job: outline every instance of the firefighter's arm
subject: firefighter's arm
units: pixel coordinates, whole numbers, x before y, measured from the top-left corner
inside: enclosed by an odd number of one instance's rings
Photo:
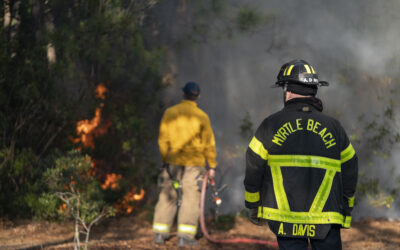
[[[257,137],[257,133],[252,139],[247,150],[246,155],[246,170],[244,182],[245,190],[245,206],[250,209],[258,208],[261,203],[260,197],[260,193],[262,186],[263,179],[268,157],[268,152],[265,148],[261,141]]]
[[[217,157],[216,150],[215,139],[214,135],[209,118],[207,116],[204,122],[204,123],[202,131],[202,140],[204,143],[204,154],[206,159],[207,159],[209,167],[212,169],[216,167],[217,166],[216,155]]]
[[[344,149],[341,152],[341,164],[342,180],[344,199],[344,207],[346,215],[350,216],[352,210],[354,205],[354,195],[356,190],[358,175],[358,159],[354,149],[350,142],[347,138]]]
[[[162,160],[165,164],[168,153],[169,147],[168,125],[167,118],[167,113],[164,113],[164,114],[161,121],[159,132],[158,143]]]

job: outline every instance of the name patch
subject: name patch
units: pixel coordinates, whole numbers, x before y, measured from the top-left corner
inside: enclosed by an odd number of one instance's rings
[[[268,224],[271,230],[278,236],[287,237],[302,238],[306,238],[321,239],[325,238],[331,227],[331,224],[306,224],[292,223],[288,223],[276,221],[268,221]]]

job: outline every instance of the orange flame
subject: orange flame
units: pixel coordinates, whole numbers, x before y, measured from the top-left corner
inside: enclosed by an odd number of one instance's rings
[[[114,207],[116,207],[119,213],[124,213],[129,214],[133,211],[134,207],[132,204],[128,204],[131,202],[135,201],[139,201],[143,199],[145,195],[145,190],[143,189],[141,189],[139,194],[136,193],[136,187],[134,187],[134,188],[124,196],[122,201],[118,204],[115,204]]]
[[[70,212],[68,206],[67,208],[67,204],[63,203],[59,206],[59,214],[64,215],[70,214],[68,213]]]
[[[106,133],[108,128],[111,126],[111,122],[106,122],[103,126],[99,126],[101,121],[101,113],[104,103],[101,103],[100,106],[95,109],[95,116],[90,120],[86,119],[84,120],[78,121],[76,128],[76,132],[79,137],[73,140],[74,143],[78,143],[81,142],[85,148],[89,147],[94,148],[94,140],[95,136],[98,136]],[[96,98],[104,100],[105,98],[105,93],[109,90],[101,83],[96,87],[95,94]]]
[[[113,173],[111,174],[107,174],[107,176],[105,182],[100,186],[105,190],[111,188],[113,190],[120,188],[118,182],[122,177],[122,175]]]
[[[67,209],[67,205],[64,203],[62,203],[59,207],[59,211],[62,213],[64,213]]]
[[[105,98],[105,94],[108,90],[107,89],[104,85],[104,83],[103,85],[102,83],[98,85],[95,91],[95,95],[97,99],[98,98],[104,100]]]
[[[94,118],[82,120],[77,122],[76,131],[78,138],[74,138],[71,140],[75,143],[82,143],[84,148],[95,148],[95,137],[106,134],[108,129],[111,125],[111,121],[102,121],[102,116],[101,116],[104,103],[102,102],[95,110]],[[145,190],[141,188],[139,193],[136,194],[137,188],[133,187],[118,203],[114,204],[119,213],[124,213],[129,214],[133,211],[134,207],[131,203],[135,201],[139,201],[143,199],[145,195]],[[100,186],[104,190],[110,189],[112,190],[116,190],[120,188],[118,181],[122,178],[122,174],[111,173],[106,175],[105,182]],[[95,88],[95,97],[102,100],[106,99],[107,88],[101,83]],[[92,158],[91,167],[87,173],[87,174],[92,176],[96,175],[96,168],[102,163]],[[61,212],[65,209],[65,204],[60,207]],[[70,179],[73,185],[74,180]]]

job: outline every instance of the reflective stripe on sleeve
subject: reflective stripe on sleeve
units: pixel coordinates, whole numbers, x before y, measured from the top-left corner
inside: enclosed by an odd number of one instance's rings
[[[320,168],[329,170],[333,170],[339,172],[341,171],[341,165],[339,160],[329,158],[325,157],[306,155],[268,155],[268,165],[272,166],[291,167],[309,167]]]
[[[340,155],[341,157],[341,162],[342,164],[353,158],[354,154],[355,156],[355,151],[351,143],[350,143],[348,147],[344,150],[342,151]]]
[[[260,196],[259,192],[252,193],[245,191],[245,201],[250,202],[252,203],[257,202],[260,200]]]
[[[349,197],[348,201],[348,205],[350,208],[354,206],[354,197]]]
[[[253,137],[250,143],[249,144],[249,148],[255,153],[261,157],[262,159],[267,160],[268,158],[268,152],[264,147],[262,143],[254,136]]]
[[[158,223],[154,223],[153,226],[153,231],[157,232],[168,233],[170,232],[170,225],[166,224]]]
[[[339,224],[344,227],[349,228],[351,223],[351,216],[345,216],[337,212],[302,212],[284,211],[272,208],[264,207],[259,208],[258,215],[263,215],[261,217],[267,220],[277,221],[289,223],[306,224]]]
[[[184,224],[179,224],[178,227],[178,231],[179,233],[194,234],[192,235],[196,234],[197,230],[197,227],[192,225]]]
[[[351,224],[352,217],[350,216],[346,216],[345,219],[344,224],[341,224],[346,228],[350,228]]]

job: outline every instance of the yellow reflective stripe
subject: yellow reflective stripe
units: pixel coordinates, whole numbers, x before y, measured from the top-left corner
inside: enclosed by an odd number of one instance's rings
[[[309,65],[305,64],[304,65],[304,66],[308,74],[311,74],[311,71]]]
[[[260,206],[258,208],[257,218],[263,218],[263,208],[264,207]]]
[[[269,220],[284,222],[288,223],[305,224],[340,224],[345,227],[349,229],[351,222],[351,216],[344,216],[337,212],[302,212],[284,211],[272,208],[262,207],[262,212],[260,206],[258,215],[263,218]]]
[[[316,74],[316,73],[313,67],[310,65],[312,73],[315,74]]]
[[[292,68],[293,70],[294,65],[291,65],[288,70],[287,73],[288,76],[292,75],[291,74]]]
[[[168,233],[170,232],[170,225],[166,224],[158,223],[154,223],[153,226],[153,231],[157,232],[161,232]]]
[[[350,228],[351,224],[352,217],[351,216],[347,216],[346,215],[344,224],[341,224],[346,228]]]
[[[354,197],[350,197],[348,200],[348,205],[349,207],[353,207],[354,205]]]
[[[267,160],[268,158],[268,152],[264,147],[262,143],[254,136],[253,137],[250,143],[249,144],[249,148],[253,150],[252,151],[261,157],[262,159]]]
[[[270,166],[271,170],[274,191],[277,203],[278,208],[282,210],[289,211],[290,211],[290,209],[287,197],[284,189],[282,176],[281,169],[279,166]]]
[[[284,76],[286,76],[287,71],[289,67],[286,67],[283,73]]]
[[[323,209],[330,193],[332,184],[336,173],[336,171],[332,170],[327,170],[325,174],[324,178],[320,186],[316,196],[313,202],[309,211],[312,212],[322,212]]]
[[[178,232],[181,233],[196,234],[197,230],[197,227],[192,225],[183,224],[179,224],[178,227]]]
[[[245,201],[255,203],[253,202],[258,202],[260,200],[260,196],[259,192],[252,193],[245,191]]]
[[[339,172],[341,171],[341,165],[339,160],[332,159],[330,158],[317,156],[301,155],[268,155],[268,165],[272,166],[291,167],[309,167],[320,168],[329,170],[333,170]]]
[[[351,159],[355,155],[355,151],[351,143],[350,143],[348,147],[346,149],[342,151],[340,155],[341,157],[341,162],[342,164],[346,162]]]

